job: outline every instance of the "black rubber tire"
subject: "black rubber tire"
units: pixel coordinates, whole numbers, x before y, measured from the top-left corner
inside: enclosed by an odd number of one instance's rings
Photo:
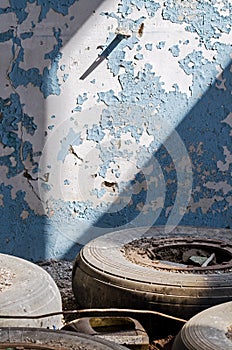
[[[98,317],[85,317],[74,320],[66,324],[61,330],[64,330],[86,334],[95,337],[103,339],[117,343],[125,346],[135,350],[148,350],[149,344],[149,339],[147,334],[145,330],[141,324],[137,320],[130,317],[122,317],[118,316],[114,317],[110,316],[105,316],[101,317],[97,316]]]
[[[72,279],[73,291],[78,303],[81,307],[90,308],[98,307],[107,308],[115,307],[122,308],[149,309],[188,319],[202,310],[217,304],[232,300],[232,276],[231,272],[203,274],[185,273],[178,273],[168,270],[158,270],[138,265],[127,260],[121,251],[124,244],[143,237],[154,237],[158,239],[166,237],[165,227],[153,227],[151,228],[137,228],[113,232],[97,238],[88,243],[79,253],[74,264]],[[230,243],[232,236],[232,230],[186,227],[177,227],[167,237],[209,238]]]
[[[4,254],[0,254],[0,314],[9,316],[13,315],[24,316],[39,315],[54,312],[62,312],[62,305],[61,296],[58,288],[51,276],[42,268],[26,260],[9,255]],[[58,315],[52,317],[36,319],[8,319],[0,318],[0,327],[23,327],[62,328],[62,315]]]
[[[78,333],[63,331],[55,331],[43,329],[33,328],[0,328],[0,349],[13,348],[46,349],[52,349],[56,350],[60,348],[63,350],[81,350],[126,350],[126,348],[122,346],[101,339],[91,337],[91,336]]]
[[[175,340],[173,345],[172,350],[232,350],[232,339],[229,339],[226,335],[228,329],[232,324],[232,302],[228,302],[215,306],[203,311],[192,318],[184,325],[182,329],[178,334]]]

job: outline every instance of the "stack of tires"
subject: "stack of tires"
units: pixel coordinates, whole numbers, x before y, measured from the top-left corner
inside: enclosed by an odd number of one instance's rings
[[[110,233],[90,241],[79,253],[74,263],[72,279],[73,291],[79,305],[84,308],[120,308],[154,310],[188,320],[177,336],[171,350],[232,350],[232,246],[231,242],[232,230],[188,227],[178,227],[168,234],[169,240],[186,242],[191,249],[191,245],[196,246],[199,242],[203,245],[213,247],[220,261],[213,266],[190,270],[178,268],[157,268],[140,264],[125,256],[125,246],[132,243],[152,239],[154,247],[167,238],[164,227],[158,227],[128,229]]]
[[[77,333],[58,330],[63,326],[61,295],[58,288],[54,281],[48,273],[40,267],[23,259],[4,254],[0,254],[0,306],[1,310],[0,325],[0,348],[9,349],[27,348],[46,349],[56,349],[61,348],[65,350],[73,349],[98,350],[126,350],[122,346],[100,339],[96,339],[88,335]],[[59,313],[53,316],[36,318],[36,316],[53,313]]]

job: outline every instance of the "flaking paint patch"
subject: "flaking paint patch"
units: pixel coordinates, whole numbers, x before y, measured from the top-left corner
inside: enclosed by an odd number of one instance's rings
[[[33,147],[31,143],[23,140],[22,135],[23,131],[33,136],[37,128],[34,122],[34,118],[30,116],[23,112],[23,108],[20,103],[20,99],[18,94],[11,94],[9,98],[5,99],[0,99],[1,124],[0,129],[0,141],[3,146],[9,148],[7,149],[12,151],[7,156],[3,154],[0,158],[0,164],[7,167],[8,169],[7,177],[9,178],[17,175],[25,170],[24,161],[29,157],[31,165],[31,171],[36,173],[38,164],[33,160]]]
[[[81,145],[83,141],[81,137],[81,133],[76,133],[71,127],[66,137],[61,140],[61,148],[58,153],[57,156],[57,160],[60,161],[64,162],[66,157],[70,151],[70,145],[75,146]]]
[[[132,13],[133,12],[133,8],[137,8],[139,11],[143,9],[144,6],[146,10],[149,17],[154,17],[156,13],[160,6],[160,4],[159,3],[152,0],[148,0],[144,2],[143,0],[122,0],[119,4],[118,8],[118,12],[122,14],[123,17],[125,17]]]
[[[46,19],[47,13],[51,10],[55,11],[63,15],[68,15],[69,9],[77,0],[58,0],[48,1],[44,2],[43,0],[11,0],[9,6],[1,7],[0,10],[0,14],[13,13],[14,13],[17,19],[19,25],[20,24],[21,24],[27,19],[28,15],[28,8],[27,10],[28,3],[33,4],[34,2],[38,6],[40,6],[40,14],[38,20],[38,22],[40,22],[45,19]]]
[[[145,225],[147,215],[161,212],[158,223],[165,224],[172,211],[177,191],[177,174],[172,155],[162,145],[176,128],[181,136],[192,161],[194,175],[192,200],[186,213],[179,209],[184,216],[182,222],[189,225],[210,226],[229,226],[231,222],[231,114],[231,70],[227,66],[231,52],[228,36],[231,18],[227,1],[219,8],[215,2],[166,1],[162,2],[135,0],[123,0],[114,5],[117,9],[113,11],[108,3],[103,12],[108,20],[108,32],[105,36],[107,45],[114,37],[116,26],[129,30],[131,37],[122,41],[102,65],[109,76],[92,72],[90,88],[89,81],[78,82],[80,60],[85,60],[89,51],[76,52],[72,60],[79,63],[71,66],[65,46],[68,24],[56,25],[49,39],[41,38],[41,46],[45,54],[38,66],[27,67],[28,47],[38,35],[37,29],[52,19],[55,11],[61,17],[69,16],[71,22],[72,6],[76,1],[53,1],[46,4],[38,0],[20,1],[11,1],[9,5],[1,5],[0,16],[4,19],[5,14],[13,14],[20,28],[5,28],[0,35],[0,43],[10,47],[12,57],[7,74],[7,82],[13,93],[6,98],[1,98],[0,117],[3,121],[0,128],[1,141],[5,147],[0,159],[4,174],[1,189],[1,215],[12,215],[14,210],[18,220],[13,217],[12,228],[18,227],[22,238],[13,231],[10,246],[13,253],[16,249],[12,240],[20,238],[19,255],[24,253],[23,248],[31,227],[35,225],[29,238],[28,257],[41,258],[44,252],[33,252],[33,239],[40,243],[42,231],[46,234],[48,256],[62,256],[62,250],[69,249],[72,244],[66,236],[73,234],[73,246],[77,250],[76,226],[81,230],[92,225],[115,228],[128,223],[143,211]],[[48,163],[44,174],[38,172],[34,140],[44,132],[41,120],[33,113],[25,113],[23,94],[35,89],[47,103],[54,103],[44,115],[48,138],[56,134],[58,147],[38,150],[44,153],[54,152],[54,162]],[[12,178],[20,179],[20,175],[27,184],[29,193],[39,175],[42,189],[46,194],[46,217],[33,211],[33,202],[22,189],[18,191],[16,183],[12,185]],[[168,64],[175,70],[170,80],[174,82],[168,88],[156,65],[157,53],[168,53]],[[158,19],[163,29],[181,27],[186,34],[186,38],[169,39],[156,28]],[[77,175],[79,169],[85,170],[93,189],[89,196],[79,192],[85,188],[85,175],[80,179]],[[155,199],[146,204],[146,197],[152,189],[159,191],[163,180],[165,184],[166,198],[157,192]],[[178,71],[190,82],[190,94],[181,88],[177,82]],[[92,100],[94,110],[101,106],[101,113],[96,112],[94,122],[87,117],[86,106]],[[177,159],[181,168],[185,168],[186,158],[179,155]],[[9,239],[9,227],[5,224],[2,238]],[[71,96],[69,101],[64,100],[62,93],[68,88]],[[36,5],[37,9],[33,18],[28,8]],[[50,179],[58,167],[62,176]],[[83,187],[78,193],[76,186],[79,181]],[[70,79],[65,83],[66,66]],[[80,39],[77,32],[77,39],[72,42],[78,46]],[[59,106],[65,102],[65,107],[59,114]],[[58,133],[60,121],[63,126],[62,133]],[[83,40],[88,40],[88,26],[85,28],[87,35]],[[57,183],[61,188],[55,194]],[[143,24],[143,33],[138,32]],[[50,115],[56,115],[51,122]],[[197,38],[193,44],[193,34]],[[51,174],[45,179],[45,174]]]
[[[199,217],[201,216],[200,213],[205,214],[209,213],[210,212],[214,212],[214,213],[218,210],[212,210],[212,206],[216,203],[214,202],[220,202],[224,200],[224,197],[217,196],[214,198],[202,198],[198,200],[200,201],[194,202],[195,203],[190,202],[189,207],[191,208],[191,212],[194,213],[198,213]]]
[[[223,196],[227,195],[228,193],[232,191],[232,186],[229,184],[225,182],[221,181],[217,182],[209,182],[205,183],[205,187],[211,189],[215,190],[217,192],[221,192]]]
[[[219,39],[222,33],[229,33],[231,29],[231,25],[232,21],[231,16],[226,15],[226,11],[224,15],[222,15],[215,6],[213,2],[201,1],[202,2],[194,1],[190,2],[186,1],[166,0],[165,2],[165,6],[163,10],[163,18],[174,23],[186,23],[186,31],[195,32],[199,36],[201,40],[208,49],[212,48],[213,43],[211,39]]]
[[[220,161],[217,162],[217,166],[220,171],[225,172],[223,171],[228,171],[230,167],[230,166],[232,163],[232,154],[228,148],[226,147],[228,146],[225,146],[223,147],[224,151],[225,160],[224,162],[220,160]]]
[[[43,68],[43,74],[40,74],[39,68],[31,68],[27,70],[20,67],[20,63],[24,61],[24,50],[22,40],[16,36],[13,37],[12,42],[12,46],[13,58],[11,66],[11,70],[8,74],[12,84],[15,89],[20,86],[27,87],[29,83],[40,89],[46,99],[50,95],[60,95],[60,84],[58,79],[57,74],[59,67],[59,62],[62,57],[62,53],[59,51],[62,46],[61,33],[60,29],[53,28],[54,36],[57,42],[54,46],[52,50],[44,55],[44,60],[50,60],[52,66]]]

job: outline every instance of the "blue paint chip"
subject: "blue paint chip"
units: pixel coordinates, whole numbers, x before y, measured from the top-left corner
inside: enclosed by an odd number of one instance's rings
[[[27,39],[32,37],[34,33],[32,32],[25,32],[21,34],[20,33],[20,38],[23,40]]]
[[[145,44],[145,46],[146,50],[151,51],[152,51],[152,47],[153,47],[152,43],[149,43]]]
[[[60,161],[64,162],[66,157],[68,154],[70,149],[70,145],[74,146],[78,146],[83,143],[83,141],[81,137],[81,132],[77,133],[71,128],[70,128],[68,133],[66,137],[61,141],[61,148],[57,156],[57,160]]]
[[[87,93],[82,94],[84,95],[78,95],[77,100],[77,104],[79,105],[83,105],[84,102],[88,99],[87,94]]]
[[[54,60],[52,65],[51,68],[49,68],[45,67],[43,71],[43,79],[40,89],[46,99],[49,95],[60,95],[61,90],[60,88],[60,84],[57,75],[58,66],[58,62],[59,58],[56,60]]]
[[[113,103],[118,101],[118,99],[115,95],[113,90],[112,89],[106,92],[100,92],[98,93],[99,101],[103,101],[106,105],[109,105]]]
[[[82,107],[80,106],[76,106],[72,111],[72,113],[77,112],[81,112],[82,111]]]
[[[180,52],[179,46],[177,45],[173,45],[173,46],[169,48],[169,51],[172,53],[173,57],[178,57]]]
[[[30,83],[37,87],[39,87],[45,98],[52,94],[55,95],[60,95],[60,86],[59,81],[57,76],[57,72],[59,67],[59,61],[62,56],[59,50],[62,46],[62,40],[60,39],[61,31],[60,29],[56,30],[54,27],[53,31],[55,37],[57,41],[57,45],[54,45],[53,50],[45,55],[45,59],[51,59],[51,67],[49,68],[45,67],[43,71],[43,75],[41,75],[38,68],[31,68],[27,70],[20,68],[20,62],[22,62],[24,58],[24,50],[21,45],[21,41],[17,38],[13,38],[15,44],[17,44],[20,48],[17,56],[15,60],[12,64],[12,68],[9,74],[11,80],[14,87],[16,88],[21,85],[26,86]]]
[[[122,63],[125,57],[125,53],[124,51],[116,50],[117,51],[113,51],[110,55],[110,59],[109,57],[107,65],[110,70],[113,74],[115,76],[119,73],[121,61]]]
[[[103,178],[105,178],[107,171],[109,167],[111,161],[109,160],[105,160],[103,164],[100,165],[100,169],[98,173],[100,177],[101,176]]]
[[[32,144],[28,141],[24,142],[19,136],[18,133],[19,127],[24,129],[21,129],[30,135],[34,135],[35,131],[37,128],[33,120],[34,118],[30,116],[23,112],[23,106],[20,102],[20,98],[18,94],[11,94],[9,98],[5,99],[0,98],[0,112],[1,116],[0,131],[0,141],[4,147],[10,147],[14,150],[7,156],[0,156],[0,165],[5,165],[8,169],[7,177],[10,178],[24,171],[24,166],[23,161],[27,158],[28,154],[31,162],[32,171],[37,171],[38,164],[33,160],[33,148]],[[13,158],[15,162],[14,166],[9,158]]]
[[[96,142],[98,142],[102,140],[104,138],[105,134],[99,125],[93,124],[93,126],[90,130],[88,127],[87,132],[87,140],[92,140]]]
[[[69,76],[69,74],[67,73],[63,75],[63,82],[66,82]]]
[[[5,42],[13,38],[14,34],[14,30],[13,29],[9,29],[8,31],[0,33],[0,42]]]
[[[143,58],[143,54],[137,53],[139,54],[137,54],[133,57],[137,60],[142,60]]]
[[[94,194],[98,197],[96,198],[101,198],[105,195],[106,191],[107,190],[103,188],[99,190],[95,188],[92,192],[92,194]]]
[[[29,157],[32,162],[33,156],[33,150],[32,145],[29,141],[25,141],[22,145],[22,159],[25,161],[29,155]]]
[[[69,9],[74,3],[78,1],[79,0],[51,0],[47,1],[41,0],[36,0],[38,6],[41,6],[41,11],[39,17],[39,22],[46,18],[47,14],[50,10],[52,10],[65,16],[68,15]]]
[[[28,15],[28,12],[26,12],[27,2],[27,0],[9,0],[9,6],[5,8],[0,8],[0,14],[9,13],[13,13],[16,15],[18,24],[19,24],[23,23],[26,19]]]
[[[49,192],[51,189],[52,188],[51,185],[48,184],[44,182],[42,182],[41,185],[42,189],[46,192]]]
[[[165,47],[165,41],[160,41],[156,46],[157,49],[161,49]]]
[[[147,13],[150,17],[154,17],[157,11],[160,7],[160,5],[159,3],[154,1],[155,0],[145,0],[147,1],[141,0],[122,0],[120,4],[118,6],[118,12],[122,14],[123,17],[126,17],[133,12],[133,6],[134,6],[139,10],[141,10],[144,6],[147,12]]]

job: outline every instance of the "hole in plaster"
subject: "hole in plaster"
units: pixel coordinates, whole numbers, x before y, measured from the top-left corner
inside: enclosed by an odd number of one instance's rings
[[[112,190],[114,192],[116,192],[116,189],[118,189],[118,184],[116,182],[112,182],[104,181],[102,184],[102,186]]]

